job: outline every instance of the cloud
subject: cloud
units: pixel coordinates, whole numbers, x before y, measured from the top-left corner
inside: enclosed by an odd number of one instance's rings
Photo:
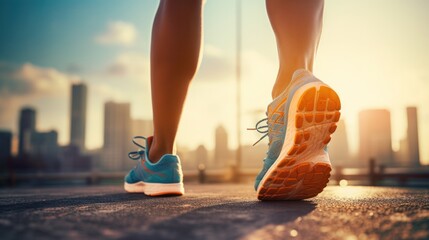
[[[223,51],[215,46],[209,44],[204,47],[204,54],[202,63],[196,78],[209,81],[228,81],[235,80],[236,76],[236,66],[235,51],[231,54]],[[260,85],[261,81],[274,80],[277,73],[278,64],[272,61],[256,51],[252,50],[247,50],[242,52],[241,65],[241,72],[243,80],[247,83],[249,81],[257,81]]]
[[[196,79],[201,79],[204,81],[221,81],[233,78],[235,73],[235,62],[231,57],[215,46],[209,44],[205,44],[202,62],[197,74]],[[148,56],[141,53],[131,52],[122,52],[106,67],[105,72],[109,77],[124,78],[128,78],[137,80],[150,79],[150,60]]]
[[[149,59],[145,55],[137,53],[131,52],[126,52],[119,54],[116,58],[111,64],[107,66],[106,73],[111,76],[116,77],[127,77],[139,79],[145,78],[149,76],[149,72],[150,68],[149,63]]]
[[[23,95],[39,96],[56,95],[67,89],[71,82],[80,79],[76,76],[63,73],[53,68],[44,68],[36,66],[30,63],[26,63],[18,67],[5,64],[0,69],[0,92],[2,93],[2,97],[12,95],[16,96]]]
[[[67,69],[65,69],[67,73],[72,74],[81,74],[87,72],[87,70],[83,65],[76,63],[71,63],[65,68]]]
[[[208,44],[204,45],[204,53],[201,65],[196,77],[196,79],[199,79],[211,81],[220,81],[230,79],[234,76],[234,72],[235,64],[232,58],[226,54],[220,49],[215,46]]]
[[[209,44],[205,44],[204,47],[204,54],[209,56],[213,56],[220,57],[224,55],[224,51],[223,53],[222,49],[216,47],[216,46]]]
[[[135,27],[132,23],[129,23],[121,21],[117,21],[109,23],[105,32],[95,37],[95,41],[100,44],[107,45],[118,45],[129,46],[133,45],[136,40],[137,36],[137,31]]]
[[[64,97],[68,92],[71,83],[80,79],[76,76],[63,73],[53,68],[44,68],[28,63],[18,66],[5,63],[0,63],[0,126],[12,128],[14,124],[20,107],[27,105],[34,105],[40,100],[51,98],[55,99]]]
[[[200,82],[199,78],[203,81],[223,81],[233,79],[235,75],[235,65],[234,58],[230,56],[220,49],[213,45],[207,44],[204,47],[204,51],[201,65],[197,73],[196,79]],[[150,60],[148,56],[141,53],[133,52],[121,52],[105,69],[104,72],[108,77],[119,78],[123,79],[126,78],[133,79],[138,81],[150,79]]]

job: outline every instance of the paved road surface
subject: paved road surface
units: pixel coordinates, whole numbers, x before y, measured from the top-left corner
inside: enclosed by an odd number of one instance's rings
[[[191,184],[187,186],[187,195],[179,197],[150,198],[139,194],[125,194],[119,186],[108,186],[68,188],[20,189],[0,189],[0,239],[170,239],[350,239],[429,239],[429,189],[388,188],[376,187],[329,187],[320,195],[312,200],[281,202],[263,202],[257,201],[251,185],[203,185]]]

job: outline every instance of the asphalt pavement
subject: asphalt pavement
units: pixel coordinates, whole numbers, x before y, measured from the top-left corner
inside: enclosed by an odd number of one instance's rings
[[[343,187],[329,186],[317,197],[309,200],[299,201],[265,202],[258,201],[250,184],[231,185],[227,184],[206,185],[186,184],[186,195],[179,197],[150,197],[140,194],[126,194],[120,186],[111,186],[17,189],[0,189],[0,239],[7,239],[348,239],[429,239],[429,189],[378,187]]]

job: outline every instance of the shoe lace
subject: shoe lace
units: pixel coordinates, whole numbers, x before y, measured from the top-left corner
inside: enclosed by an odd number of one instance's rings
[[[137,151],[133,151],[128,153],[128,157],[133,160],[139,160],[144,156],[146,149],[147,148],[137,142],[138,139],[143,139],[145,142],[147,139],[148,138],[141,136],[136,136],[134,137],[133,137],[132,141],[135,145],[139,147]]]
[[[255,130],[260,133],[264,135],[258,139],[253,145],[254,146],[258,143],[263,139],[268,136],[268,118],[265,118],[260,120],[256,123],[254,128],[247,128],[247,130]],[[265,120],[266,125],[261,125]]]

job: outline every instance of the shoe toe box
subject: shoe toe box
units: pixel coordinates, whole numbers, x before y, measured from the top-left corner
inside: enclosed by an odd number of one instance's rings
[[[136,183],[140,181],[140,180],[137,176],[135,172],[135,169],[133,169],[125,176],[124,180],[126,180],[124,181],[130,184]]]

